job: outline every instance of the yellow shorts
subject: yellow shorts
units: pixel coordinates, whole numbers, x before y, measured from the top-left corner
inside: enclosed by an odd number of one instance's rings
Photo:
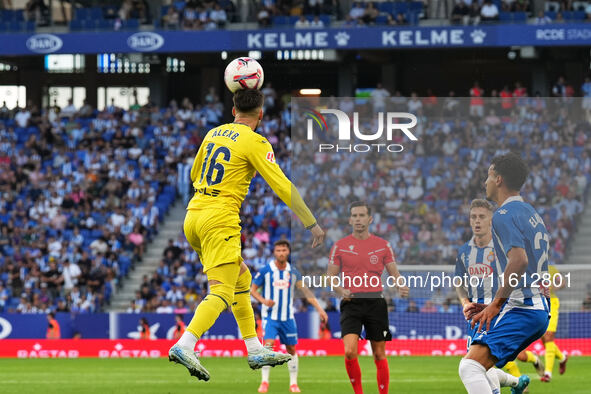
[[[550,301],[550,308],[551,316],[547,330],[548,331],[552,332],[556,332],[557,328],[559,312],[560,303],[558,298],[551,298]]]
[[[239,265],[243,261],[241,253],[241,234],[240,219],[238,213],[230,213],[226,210],[220,209],[210,209],[206,210],[188,210],[184,222],[184,232],[188,242],[198,254],[203,265],[203,270],[205,274],[210,268],[224,264],[231,263],[236,263]]]

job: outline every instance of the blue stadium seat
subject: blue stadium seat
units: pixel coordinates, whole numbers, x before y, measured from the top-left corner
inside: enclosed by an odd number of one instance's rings
[[[380,15],[376,18],[375,23],[378,25],[383,25],[387,23],[388,19],[389,18],[385,15]]]
[[[13,12],[13,20],[20,21],[20,22],[24,21],[24,10],[16,10],[14,11]]]
[[[114,28],[114,22],[115,21],[111,20],[102,19],[95,23],[95,27],[100,30],[109,30]]]
[[[24,22],[22,22],[17,20],[13,20],[9,22],[9,31],[14,32],[19,32],[24,31]]]
[[[585,19],[586,15],[585,11],[566,11],[562,13],[565,20],[582,21]]]
[[[272,24],[278,26],[285,25],[289,25],[290,21],[289,17],[287,16],[274,16],[272,19]]]
[[[85,8],[78,8],[74,10],[74,16],[73,20],[78,20],[89,19],[89,9]]]
[[[89,9],[89,17],[94,20],[103,19],[103,11],[101,7],[94,7]]]
[[[513,18],[513,22],[516,22],[523,23],[527,21],[527,13],[525,12],[513,12],[512,14]]]
[[[135,30],[139,29],[139,20],[137,19],[131,19],[124,21],[122,24],[122,28],[124,29],[131,30]]]
[[[396,3],[390,2],[384,2],[382,3],[378,3],[377,5],[377,9],[382,12],[392,14],[394,11],[394,4]]]
[[[70,23],[70,30],[73,31],[79,31],[83,30],[83,19],[73,19]]]

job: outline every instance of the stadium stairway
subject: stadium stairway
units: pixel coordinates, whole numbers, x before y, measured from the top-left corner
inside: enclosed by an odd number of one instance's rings
[[[160,226],[158,234],[148,246],[144,253],[143,262],[135,265],[135,270],[129,272],[129,278],[125,279],[122,288],[113,295],[108,311],[118,312],[125,311],[129,308],[131,300],[135,299],[135,292],[140,289],[143,276],[147,275],[150,278],[152,274],[156,271],[164,250],[168,244],[168,240],[177,238],[182,228],[185,215],[185,206],[179,198],[169,211],[165,221]]]
[[[566,265],[556,267],[563,273],[571,272],[571,285],[561,289],[558,295],[561,301],[561,310],[564,304],[568,310],[580,310],[581,304],[587,293],[591,291],[591,242],[588,241],[591,239],[591,199],[589,199],[578,223],[578,230],[574,235],[575,238],[570,247],[570,250],[566,261]]]

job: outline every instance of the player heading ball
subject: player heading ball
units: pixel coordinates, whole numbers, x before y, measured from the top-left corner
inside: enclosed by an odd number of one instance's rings
[[[207,133],[195,158],[190,176],[195,192],[188,205],[184,225],[185,237],[198,254],[208,279],[209,293],[198,306],[192,319],[180,339],[169,351],[169,359],[185,366],[193,376],[203,380],[209,380],[210,374],[201,364],[194,350],[197,341],[215,322],[222,311],[230,308],[235,317],[248,352],[248,365],[254,369],[268,365],[273,366],[288,362],[292,356],[265,349],[257,339],[255,327],[255,320],[250,298],[251,274],[241,256],[241,232],[239,211],[256,171],[261,174],[278,196],[293,210],[313,236],[313,247],[323,242],[324,231],[316,224],[316,220],[297,191],[276,162],[272,146],[267,139],[255,132],[263,116],[264,95],[259,90],[238,90],[235,94],[232,112],[235,118],[233,122],[216,127]]]

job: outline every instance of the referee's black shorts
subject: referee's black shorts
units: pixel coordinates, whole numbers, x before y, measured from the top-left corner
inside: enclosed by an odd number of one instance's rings
[[[379,298],[353,298],[347,301],[342,300],[340,304],[340,312],[341,338],[348,334],[354,334],[361,336],[363,326],[365,329],[365,339],[376,341],[390,341],[392,338],[389,328],[389,323],[387,305],[386,301],[380,294]]]

